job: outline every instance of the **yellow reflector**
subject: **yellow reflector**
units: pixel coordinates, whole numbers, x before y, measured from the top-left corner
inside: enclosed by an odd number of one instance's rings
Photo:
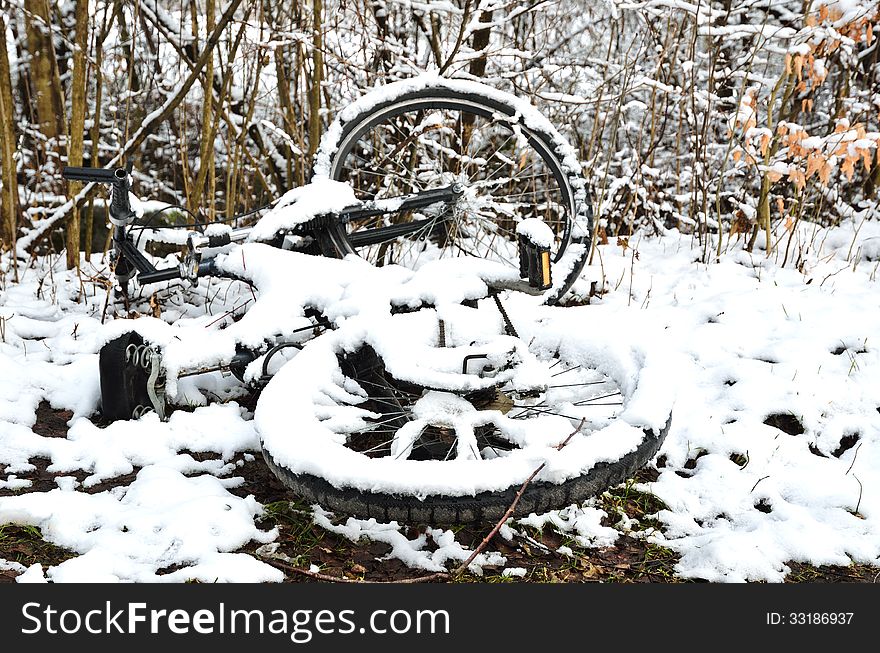
[[[542,276],[544,286],[548,288],[551,284],[550,251],[542,251],[541,254]]]

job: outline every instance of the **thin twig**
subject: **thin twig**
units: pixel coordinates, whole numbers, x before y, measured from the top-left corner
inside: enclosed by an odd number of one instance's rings
[[[860,442],[856,448],[854,454],[853,459],[845,475],[848,475],[851,470],[852,469],[857,458],[857,455],[862,443]]]
[[[483,550],[497,533],[514,511],[527,487],[546,465],[545,461],[524,481],[508,509],[490,532],[463,563],[452,572],[439,572],[416,578],[408,578],[390,581],[374,581],[333,576],[300,568],[288,563],[290,557],[274,554],[259,553],[255,554],[271,565],[282,570],[309,577],[314,579],[328,582],[362,584],[415,584],[446,580],[461,575]],[[576,429],[561,443],[556,447],[557,451],[563,449],[577,433],[581,432],[586,419],[583,418]]]
[[[861,482],[855,474],[854,473],[854,478],[856,479],[859,484],[860,488],[859,497],[854,511],[858,516],[859,512],[859,508],[862,496],[863,490],[863,486]]]
[[[508,509],[490,532],[472,553],[467,560],[452,572],[453,576],[457,576],[463,573],[474,560],[483,550],[506,522],[513,513],[527,487],[531,482],[546,465],[546,460],[524,481]],[[575,435],[580,432],[585,422],[585,418],[583,418],[576,429],[560,444],[555,448],[559,450],[563,449]]]

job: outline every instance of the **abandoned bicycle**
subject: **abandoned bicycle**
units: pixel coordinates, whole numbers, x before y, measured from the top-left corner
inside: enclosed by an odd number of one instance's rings
[[[100,355],[102,414],[108,419],[139,418],[152,411],[164,420],[183,376],[227,371],[259,396],[254,419],[268,467],[297,494],[333,510],[375,518],[444,523],[498,518],[539,460],[545,467],[521,498],[518,513],[541,511],[579,501],[627,478],[655,454],[668,428],[669,406],[654,401],[648,415],[632,408],[651,392],[631,376],[644,361],[637,351],[615,360],[598,341],[586,347],[567,348],[565,335],[535,323],[535,316],[553,310],[581,273],[589,251],[593,217],[587,186],[572,147],[531,105],[481,84],[426,76],[380,87],[344,109],[321,141],[312,182],[281,197],[255,225],[239,229],[219,224],[188,234],[185,254],[178,265],[159,269],[137,246],[131,232],[136,219],[128,199],[130,170],[65,169],[65,178],[110,184],[115,276],[122,288],[184,279],[195,285],[204,277],[240,280],[254,290],[255,303],[239,320],[223,329],[193,328],[148,319],[110,328]]]

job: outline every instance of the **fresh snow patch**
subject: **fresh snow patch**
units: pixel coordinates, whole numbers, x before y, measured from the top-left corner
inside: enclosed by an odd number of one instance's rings
[[[469,268],[434,265],[415,272],[393,266],[373,268],[361,261],[312,258],[250,242],[225,253],[217,264],[254,282],[255,292],[242,282],[203,279],[195,290],[172,284],[158,287],[165,306],[161,318],[113,319],[103,289],[80,286],[77,276],[41,260],[19,270],[21,283],[13,283],[9,265],[0,297],[5,339],[0,346],[0,523],[37,525],[46,539],[78,555],[49,569],[15,567],[19,580],[202,581],[276,581],[282,573],[239,550],[249,542],[268,543],[276,536],[257,527],[262,510],[256,499],[231,494],[242,457],[259,453],[260,441],[251,414],[235,403],[237,384],[221,374],[176,378],[193,365],[228,363],[238,344],[270,344],[309,323],[302,309],[315,306],[339,327],[311,368],[297,355],[284,364],[270,387],[295,387],[287,369],[308,370],[314,383],[326,380],[325,358],[338,348],[362,341],[378,324],[401,325],[375,341],[392,353],[398,337],[404,354],[432,347],[438,315],[445,316],[453,346],[466,347],[483,328],[500,329],[500,317],[466,320],[454,302],[484,295],[488,279]],[[675,231],[653,238],[631,237],[628,251],[612,243],[598,248],[602,266],[585,271],[600,293],[583,307],[541,307],[530,297],[511,297],[504,302],[523,340],[589,363],[614,378],[629,401],[612,439],[630,437],[625,423],[659,423],[667,406],[675,405],[657,480],[636,488],[656,495],[667,507],[654,516],[663,527],[646,536],[679,554],[678,575],[720,582],[784,580],[790,562],[843,565],[880,563],[880,389],[880,309],[877,305],[880,226],[856,216],[829,230],[802,221],[791,232],[774,235],[791,241],[788,264],[782,268],[783,246],[769,260],[764,251],[746,252],[734,242],[716,264],[702,264],[703,248]],[[163,348],[172,398],[195,409],[175,412],[164,424],[153,415],[100,428],[90,421],[99,404],[97,354],[102,344],[132,327]],[[413,539],[402,525],[350,519],[338,525],[316,507],[315,523],[352,539],[365,537],[390,544],[393,555],[415,568],[436,571],[465,560],[470,553],[449,530],[431,529]],[[600,525],[603,512],[588,502],[503,526],[501,536],[513,540],[524,524],[564,532],[580,547],[612,546],[621,531]],[[71,412],[66,438],[34,432],[40,403]],[[427,301],[436,307],[415,317],[388,320],[392,306],[416,307]],[[55,484],[24,486],[42,460]],[[287,409],[265,423],[304,426],[303,416]],[[505,564],[499,554],[483,554],[473,569]],[[98,484],[130,474],[133,479],[96,493]],[[413,374],[443,373],[439,363],[432,368],[410,365]],[[545,472],[563,475],[569,472],[562,458]],[[419,488],[421,477],[395,481]],[[83,268],[98,271],[99,254]]]
[[[524,577],[528,571],[525,568],[519,567],[510,567],[502,570],[502,577]]]

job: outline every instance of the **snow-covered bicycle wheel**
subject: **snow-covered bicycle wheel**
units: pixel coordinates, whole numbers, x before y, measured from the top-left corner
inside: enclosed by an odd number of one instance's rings
[[[268,466],[294,493],[325,508],[351,515],[412,523],[462,523],[498,519],[505,513],[525,480],[543,463],[544,467],[525,490],[514,515],[542,512],[579,502],[631,477],[656,454],[668,429],[668,411],[647,421],[641,409],[629,410],[636,388],[632,382],[613,378],[619,370],[631,375],[640,363],[637,357],[622,362],[605,357],[605,373],[592,367],[589,354],[530,348],[520,339],[500,335],[488,341],[442,347],[432,337],[417,340],[413,333],[436,334],[436,315],[431,309],[385,319],[382,327],[351,330],[344,327],[313,340],[269,382],[257,406],[255,420]],[[295,427],[285,415],[296,415]],[[651,388],[637,389],[643,397]]]
[[[356,253],[375,264],[395,263],[415,268],[428,259],[457,256],[476,256],[519,267],[516,231],[521,220],[538,217],[554,233],[551,248],[553,286],[545,293],[546,303],[555,303],[575,281],[588,255],[592,230],[592,208],[587,186],[575,151],[536,109],[522,100],[482,84],[427,75],[377,88],[342,111],[322,140],[316,161],[315,175],[349,183],[360,201],[383,200],[460,183],[464,195],[452,206],[445,205],[405,215],[393,214],[331,225],[329,234],[338,255]],[[403,223],[419,224],[418,229],[400,236],[393,228]]]

